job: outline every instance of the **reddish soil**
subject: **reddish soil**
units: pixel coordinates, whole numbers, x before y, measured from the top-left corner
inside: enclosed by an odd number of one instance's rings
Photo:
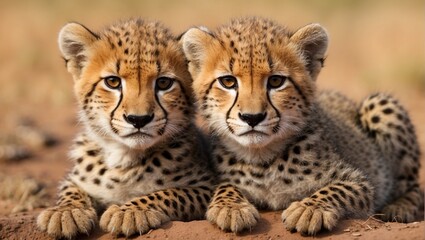
[[[160,228],[149,232],[145,235],[133,238],[136,239],[180,239],[195,240],[202,239],[206,240],[221,239],[262,239],[266,240],[275,239],[306,239],[298,233],[291,233],[285,230],[280,220],[280,213],[276,212],[267,212],[261,214],[262,217],[255,228],[242,234],[224,233],[214,226],[205,221],[180,222],[176,221],[165,224]],[[407,224],[391,223],[385,223],[371,219],[367,220],[344,220],[333,231],[321,233],[313,238],[338,240],[353,239],[387,239],[400,240],[404,239],[409,240],[424,239],[425,227],[425,222],[416,222]],[[46,234],[35,229],[35,216],[36,212],[32,213],[16,214],[7,218],[0,218],[0,236],[5,239],[51,239]],[[121,237],[117,238],[97,229],[89,236],[80,236],[80,239],[99,239],[103,240],[120,239],[126,239]]]

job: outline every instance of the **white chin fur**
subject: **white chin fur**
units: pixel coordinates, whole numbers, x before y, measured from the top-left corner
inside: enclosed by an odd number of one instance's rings
[[[278,141],[272,142],[273,137],[263,135],[259,138],[238,137],[233,135],[227,142],[226,147],[232,152],[237,152],[239,158],[243,159],[248,163],[263,163],[268,162],[274,158],[279,152],[279,146],[282,144]]]
[[[123,138],[113,133],[108,131],[104,131],[103,133],[93,131],[91,127],[88,127],[89,131],[86,131],[89,133],[89,137],[100,143],[99,145],[102,147],[105,152],[105,162],[109,168],[113,168],[119,166],[126,167],[134,165],[143,154],[145,150],[151,147],[157,143],[157,138],[153,137],[144,136],[144,137],[139,136],[131,138]]]
[[[119,166],[125,167],[133,165],[138,159],[138,157],[143,150],[135,148],[136,147],[129,146],[130,144],[123,141],[123,140],[116,136],[112,137],[107,137],[107,135],[100,135],[91,131],[87,131],[90,133],[89,136],[91,138],[96,142],[98,142],[100,147],[102,147],[103,151],[105,152],[104,156],[104,160],[106,164],[109,168],[113,168]]]
[[[152,146],[157,142],[155,138],[153,137],[134,137],[136,138],[127,139],[125,138],[120,141],[127,146],[129,148],[139,150],[144,150],[151,147]]]
[[[254,148],[259,148],[267,146],[270,142],[271,144],[272,139],[271,137],[263,134],[249,134],[251,135],[240,136],[232,135],[232,138],[236,141],[241,145],[245,147]]]

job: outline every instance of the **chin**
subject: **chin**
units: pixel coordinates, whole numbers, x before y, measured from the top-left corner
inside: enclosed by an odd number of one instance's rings
[[[271,137],[264,134],[248,134],[250,135],[238,136],[234,136],[233,138],[241,145],[245,147],[252,148],[261,148],[266,146],[271,143],[272,139]]]
[[[122,141],[127,147],[132,149],[139,150],[144,150],[154,145],[155,145],[156,142],[155,138],[149,137],[130,137],[132,138],[127,138]]]

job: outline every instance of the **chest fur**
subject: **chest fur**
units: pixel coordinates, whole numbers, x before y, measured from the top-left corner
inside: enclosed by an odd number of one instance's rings
[[[207,182],[211,179],[209,172],[199,160],[194,156],[192,151],[189,151],[189,146],[182,144],[175,148],[161,149],[154,151],[147,155],[142,156],[132,155],[135,159],[133,165],[124,167],[120,165],[114,166],[110,166],[105,162],[106,156],[105,151],[87,144],[86,145],[78,146],[72,151],[72,158],[76,158],[76,163],[69,177],[75,183],[99,203],[107,205],[112,204],[122,204],[134,198],[154,192],[162,189],[201,184]]]
[[[236,186],[254,203],[258,206],[271,209],[284,209],[295,200],[299,200],[315,191],[335,177],[339,171],[337,162],[333,166],[329,160],[336,157],[330,153],[324,154],[315,150],[307,143],[301,143],[293,146],[289,146],[278,156],[268,162],[260,164],[249,164],[238,158],[234,155],[219,148],[215,149],[215,163],[223,181],[228,181]],[[304,147],[304,151],[299,150]]]

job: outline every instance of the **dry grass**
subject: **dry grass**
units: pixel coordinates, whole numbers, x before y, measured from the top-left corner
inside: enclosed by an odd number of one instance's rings
[[[43,185],[39,182],[32,178],[21,176],[11,176],[1,173],[0,174],[0,186],[2,190],[0,193],[0,200],[12,203],[14,207],[9,209],[11,213],[26,211],[31,211],[36,208],[43,207],[47,206],[47,195]]]

